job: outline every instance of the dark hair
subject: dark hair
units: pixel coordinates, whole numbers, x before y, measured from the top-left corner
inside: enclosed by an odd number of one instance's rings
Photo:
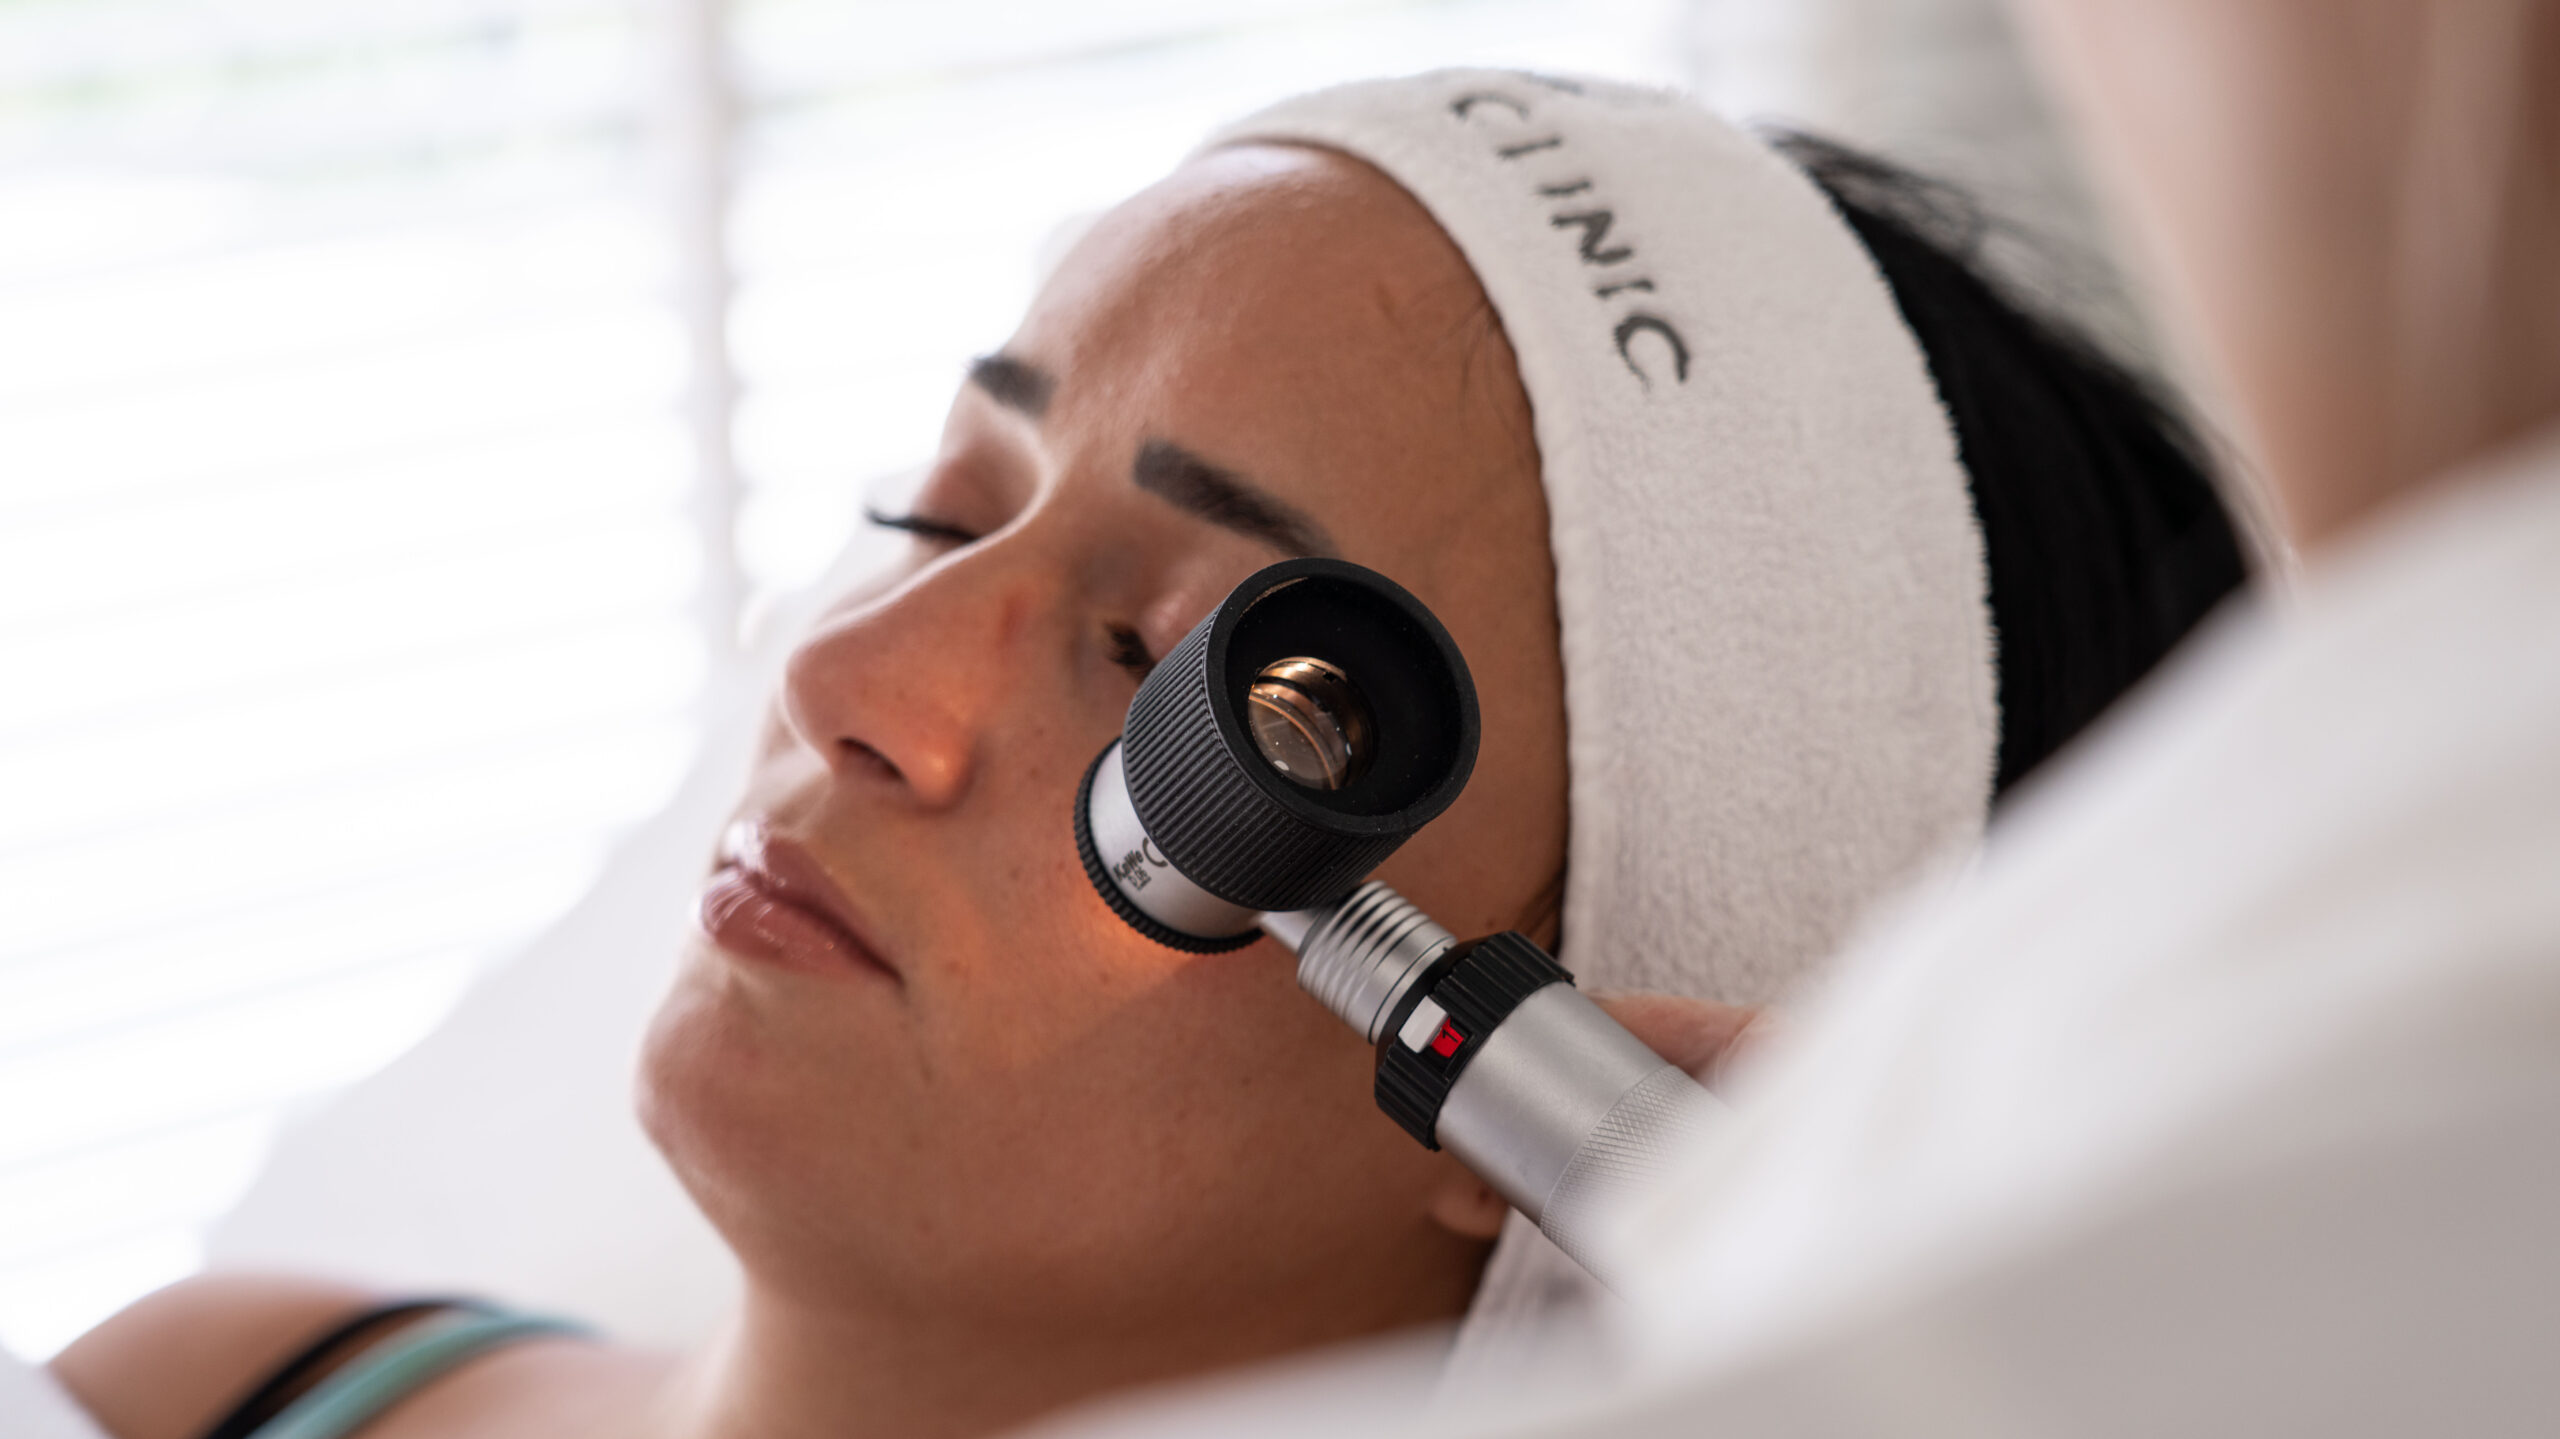
[[[1989,223],[1957,189],[1810,135],[1779,133],[1768,138],[1822,189],[1874,259],[1924,353],[1952,425],[1985,541],[2001,720],[1995,793],[2004,792],[2057,750],[2143,676],[2247,576],[2237,534],[2211,480],[2199,440],[2150,386],[2077,333],[2010,297],[1985,275],[1979,256]]]

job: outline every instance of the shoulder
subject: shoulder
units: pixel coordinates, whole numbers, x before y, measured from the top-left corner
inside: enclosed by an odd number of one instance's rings
[[[381,1298],[365,1288],[319,1280],[244,1274],[207,1274],[181,1281],[133,1303],[74,1342],[51,1362],[54,1376],[114,1439],[195,1439],[253,1386],[332,1326]]]

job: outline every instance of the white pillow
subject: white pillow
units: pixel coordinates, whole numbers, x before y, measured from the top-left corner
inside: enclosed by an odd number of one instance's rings
[[[13,1439],[108,1439],[103,1430],[69,1398],[46,1371],[30,1366],[4,1348],[0,1348],[0,1434]]]

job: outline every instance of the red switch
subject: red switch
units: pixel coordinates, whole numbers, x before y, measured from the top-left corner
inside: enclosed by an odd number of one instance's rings
[[[1433,1039],[1430,1046],[1434,1053],[1444,1058],[1450,1057],[1465,1041],[1465,1036],[1450,1022],[1444,1019]]]

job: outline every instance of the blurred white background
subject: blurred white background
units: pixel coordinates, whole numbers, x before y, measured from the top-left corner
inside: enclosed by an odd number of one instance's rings
[[[1059,223],[1147,183],[1220,119],[1314,84],[1453,63],[1525,65],[1691,85],[1738,115],[1787,115],[1952,171],[2071,239],[2087,224],[1989,0],[1126,0],[875,3],[811,0],[15,0],[0,8],[0,1344],[40,1357],[122,1302],[195,1266],[199,1232],[246,1184],[280,1116],[381,1065],[433,1026],[465,982],[573,901],[618,833],[659,805],[740,664],[740,627],[765,599],[810,581],[852,535],[867,482],[926,457],[964,360],[1001,342],[1031,292],[1036,254]]]

